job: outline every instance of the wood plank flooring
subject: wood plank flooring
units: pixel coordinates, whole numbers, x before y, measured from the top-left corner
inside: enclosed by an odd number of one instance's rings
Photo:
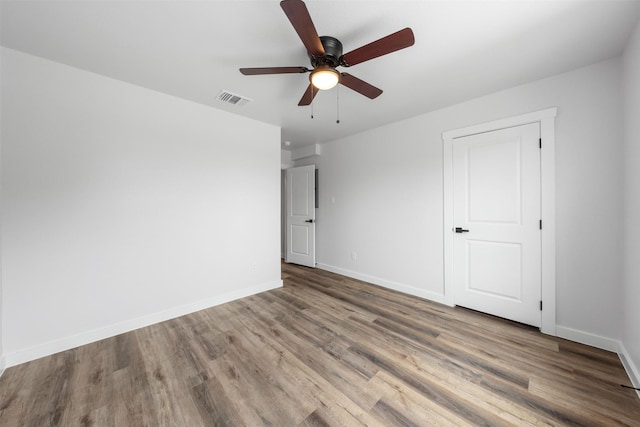
[[[640,400],[634,391],[620,386],[630,383],[616,354],[541,334],[532,328],[460,308],[454,309],[320,270],[284,264],[283,268],[284,288],[263,293],[7,369],[0,379],[0,426],[279,426],[488,426],[529,425],[640,426]]]

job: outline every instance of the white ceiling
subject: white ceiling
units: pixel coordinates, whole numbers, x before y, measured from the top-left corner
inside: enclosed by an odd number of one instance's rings
[[[291,141],[290,148],[337,139],[381,125],[417,115],[486,94],[583,66],[618,55],[640,17],[640,1],[587,1],[583,0],[529,1],[455,1],[353,1],[306,0],[306,4],[319,35],[331,35],[342,41],[345,53],[405,27],[412,27],[416,41],[414,46],[349,68],[347,72],[385,91],[373,101],[343,86],[317,95],[313,104],[314,119],[310,118],[312,108],[296,106],[308,84],[308,74],[242,76],[238,67],[310,66],[305,49],[276,0],[248,1],[1,1],[1,41],[4,46],[282,127],[282,141]],[[232,106],[215,100],[223,89],[251,98],[253,102],[243,106]],[[339,108],[340,124],[335,123]]]

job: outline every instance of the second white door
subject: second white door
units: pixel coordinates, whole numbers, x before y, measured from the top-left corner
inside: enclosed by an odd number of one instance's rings
[[[286,191],[286,262],[315,267],[315,165],[306,166],[287,169],[285,185]]]
[[[453,272],[455,304],[534,326],[540,326],[541,320],[540,304],[541,288],[540,175],[539,124],[535,123],[455,139],[453,143],[453,183],[454,215]]]

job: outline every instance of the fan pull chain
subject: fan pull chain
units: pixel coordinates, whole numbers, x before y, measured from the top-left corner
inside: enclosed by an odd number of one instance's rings
[[[312,92],[311,109],[311,119],[315,118],[314,117],[313,110],[313,90],[314,90],[312,87]]]
[[[339,124],[340,122],[339,105],[339,84],[336,88],[336,92],[337,96],[336,95],[337,102],[337,106],[336,104],[337,110],[336,108],[337,114],[337,118],[336,123]]]

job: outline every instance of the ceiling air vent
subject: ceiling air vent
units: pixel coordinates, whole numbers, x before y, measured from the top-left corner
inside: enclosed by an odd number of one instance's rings
[[[216,99],[219,101],[229,104],[241,106],[246,104],[252,100],[248,98],[233,93],[225,90],[222,90],[218,95]]]

